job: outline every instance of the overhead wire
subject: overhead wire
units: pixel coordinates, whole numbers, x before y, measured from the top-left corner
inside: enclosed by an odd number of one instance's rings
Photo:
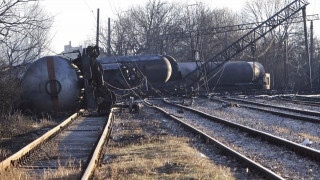
[[[219,78],[218,78],[217,82],[213,88],[212,91],[212,93],[220,82],[220,80],[223,74],[227,63],[224,64],[222,69],[223,69],[221,73]]]
[[[91,13],[94,19],[97,20],[97,19],[92,9],[93,8],[90,8],[89,4],[85,1],[87,0],[83,0],[83,1],[88,9]]]
[[[220,71],[225,71],[224,70],[224,69],[226,65],[226,63],[224,63],[223,68],[221,68],[212,76],[208,79],[206,76],[206,80],[207,78],[208,80],[204,82],[204,83],[199,86],[197,90],[200,91],[200,87],[201,87],[210,81],[215,77],[217,76]],[[220,80],[221,76],[222,76],[223,72],[220,74],[220,76],[218,80]]]
[[[112,55],[115,59],[116,60],[119,67],[120,72],[124,80],[129,88],[128,90],[133,92],[132,93],[140,99],[145,105],[150,106],[150,104],[146,102],[144,101],[146,100],[142,99],[140,95],[134,91],[133,87],[132,89],[129,83],[126,79],[124,75],[120,66],[120,64],[118,59],[119,58],[115,56],[115,53],[112,47],[109,49],[111,49]]]
[[[155,88],[154,87],[147,79],[146,75],[144,75],[144,74],[139,67],[136,62],[137,61],[134,61],[136,65],[137,68],[147,81],[147,86],[149,83],[149,85],[160,97],[164,99],[164,97],[161,93],[160,91]]]

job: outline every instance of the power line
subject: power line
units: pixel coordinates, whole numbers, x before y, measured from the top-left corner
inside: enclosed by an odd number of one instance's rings
[[[97,20],[95,15],[93,11],[90,7],[88,3],[87,4],[86,0],[83,0],[83,1],[88,9],[91,13],[92,14],[94,19]]]

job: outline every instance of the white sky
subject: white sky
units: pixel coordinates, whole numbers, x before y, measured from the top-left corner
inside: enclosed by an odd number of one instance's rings
[[[42,0],[41,4],[45,9],[46,12],[55,17],[52,33],[53,39],[52,38],[51,49],[52,53],[60,53],[63,51],[64,45],[66,45],[71,41],[73,46],[81,45],[86,40],[90,37],[94,37],[96,33],[96,14],[97,8],[100,8],[100,23],[107,24],[107,17],[114,18],[117,13],[124,11],[133,6],[146,3],[149,0]],[[221,8],[226,7],[235,11],[240,12],[245,2],[251,0],[187,0],[188,4],[193,4],[197,2],[202,2],[208,5],[212,8]],[[308,0],[310,4],[307,7],[307,14],[320,14],[320,4],[319,0]],[[320,21],[314,21],[314,32],[319,38],[320,34]],[[168,2],[187,2],[183,0],[165,0]]]

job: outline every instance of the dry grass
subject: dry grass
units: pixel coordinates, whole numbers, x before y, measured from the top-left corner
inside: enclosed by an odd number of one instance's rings
[[[274,129],[275,132],[283,133],[290,134],[291,132],[291,130],[290,129],[277,126],[273,126],[270,128]]]
[[[234,179],[229,169],[221,166],[214,165],[210,159],[204,156],[198,151],[190,146],[187,138],[166,136],[158,138],[158,141],[153,140],[153,142],[139,144],[135,145],[135,144],[124,147],[110,149],[108,156],[111,159],[108,165],[108,169],[107,176],[100,176],[100,179],[110,178],[111,179],[157,179],[161,178],[166,179]],[[116,157],[113,160],[112,157]]]
[[[20,106],[21,102],[21,85],[18,79],[1,76],[0,74],[0,138],[4,138],[11,137],[23,134],[48,126],[56,124],[49,117],[45,117],[39,120],[35,121],[32,117],[24,116],[20,111],[14,112],[15,109]]]
[[[306,133],[298,133],[298,134],[295,132],[293,132],[289,129],[277,126],[272,126],[273,129],[277,132],[291,134],[295,134],[304,138],[308,138],[310,140],[314,142],[320,142],[320,137],[311,135]]]
[[[95,172],[95,179],[235,179],[230,169],[226,167],[215,164],[212,160],[201,153],[197,148],[193,146],[190,138],[184,137],[177,137],[177,135],[168,133],[167,129],[162,126],[160,121],[149,115],[144,113],[131,117],[126,117],[122,115],[120,123],[118,118],[115,121],[114,130],[112,134],[113,138],[107,147],[104,159],[104,165]]]
[[[6,171],[0,171],[0,180],[32,180],[36,179],[34,177],[30,175],[28,171],[14,168],[13,169]]]
[[[52,121],[50,117],[48,118],[43,118],[37,121],[33,119],[34,118],[27,116],[25,116],[20,112],[19,111],[12,114],[6,115],[0,115],[0,138],[8,138],[28,133],[34,131],[38,130],[45,127],[52,126],[56,124],[56,122]]]
[[[81,169],[79,168],[75,168],[71,166],[67,167],[63,167],[61,166],[56,170],[50,170],[44,171],[44,172],[40,177],[40,179],[51,180],[69,180],[80,179],[81,176],[80,175]]]
[[[8,157],[12,152],[10,150],[2,148],[0,148],[0,161],[1,161]]]
[[[36,179],[53,180],[69,180],[80,179],[80,175],[81,169],[79,168],[75,168],[71,166],[65,167],[61,166],[57,168],[59,169],[51,170],[45,170],[42,172],[38,174],[31,170],[21,169],[15,168],[5,171],[0,171],[0,180],[32,180]]]
[[[81,164],[77,163],[75,163],[70,157],[67,161],[67,163],[62,165],[61,161],[59,159],[58,144],[56,143],[50,143],[50,142],[46,144],[41,148],[41,152],[45,154],[45,159],[50,159],[54,160],[55,158],[58,162],[58,166],[57,169],[46,170],[40,171],[33,171],[32,169],[28,170],[21,168],[15,168],[5,171],[0,171],[0,180],[14,179],[25,180],[41,179],[50,180],[67,180],[80,179],[81,171]],[[35,154],[35,155],[32,159],[36,160],[38,156],[39,157],[42,158],[44,157],[38,154]]]
[[[320,137],[311,135],[309,134],[303,133],[299,133],[299,135],[305,138],[307,138],[312,141],[315,142],[319,143],[320,141]]]

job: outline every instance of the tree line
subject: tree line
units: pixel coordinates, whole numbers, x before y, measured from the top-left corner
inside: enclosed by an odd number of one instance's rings
[[[199,52],[201,62],[209,59],[246,33],[250,28],[255,26],[264,21],[291,2],[291,0],[255,0],[247,1],[240,14],[227,9],[219,9],[211,7],[203,3],[198,3],[190,5],[183,3],[171,3],[160,0],[150,0],[144,5],[133,7],[125,11],[118,13],[116,18],[112,21],[111,34],[111,47],[113,54],[118,56],[129,55],[154,54],[164,54],[171,55],[179,61],[195,61],[195,52]],[[274,30],[257,43],[254,48],[250,48],[242,52],[241,55],[231,60],[256,61],[262,63],[267,72],[271,73],[271,81],[273,89],[282,90],[301,90],[306,89],[310,86],[309,81],[309,66],[305,51],[304,38],[303,23],[294,19],[301,19],[302,13],[298,13],[296,16]],[[313,83],[315,87],[319,87],[320,62],[319,49],[320,45],[319,41],[315,36],[314,40],[313,65]],[[100,44],[102,52],[107,52],[107,28],[100,29]],[[253,23],[246,29],[240,30],[232,26],[246,23]]]

